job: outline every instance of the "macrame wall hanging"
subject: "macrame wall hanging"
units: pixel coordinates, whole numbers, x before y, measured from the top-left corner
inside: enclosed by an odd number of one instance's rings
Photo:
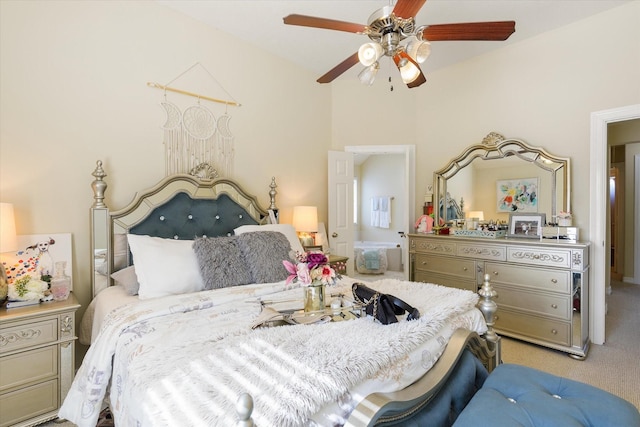
[[[234,138],[229,127],[231,117],[228,113],[228,106],[241,106],[234,100],[230,101],[209,97],[168,86],[198,65],[224,90],[209,71],[198,62],[178,76],[164,85],[151,82],[147,83],[148,86],[165,90],[161,104],[166,114],[166,120],[163,126],[164,132],[165,172],[167,176],[179,173],[188,173],[209,179],[216,178],[219,174],[229,178],[233,174],[234,154]],[[189,96],[197,99],[195,104],[182,109],[168,99],[167,91]],[[226,105],[224,113],[217,118],[202,102],[203,100]],[[232,98],[225,89],[227,95]]]

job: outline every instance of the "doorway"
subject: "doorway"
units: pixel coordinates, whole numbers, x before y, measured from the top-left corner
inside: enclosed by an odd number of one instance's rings
[[[386,196],[397,197],[390,203],[403,203],[402,209],[398,209],[399,221],[394,221],[396,234],[400,232],[405,234],[410,232],[415,219],[415,145],[399,145],[377,146],[346,146],[343,151],[354,154],[354,176],[356,175],[357,163],[362,163],[365,159],[373,157],[377,162],[384,161],[385,157],[390,160],[394,159],[394,164],[398,165],[395,174],[403,178],[397,181],[401,187],[394,190],[384,190],[385,195],[370,189],[365,198],[369,199],[373,196]],[[403,264],[402,277],[408,280],[408,246],[406,242],[406,238],[402,238],[400,260]],[[353,232],[351,236],[351,248],[356,240],[363,240],[362,235]],[[360,203],[360,210],[369,209],[366,203]],[[370,234],[364,234],[364,236],[375,236],[377,231],[373,230]],[[366,215],[359,215],[365,217],[370,220],[368,211]],[[394,251],[390,251],[390,256],[395,257]],[[399,155],[401,158],[400,162],[395,161]],[[354,251],[354,262],[355,260],[355,249]]]
[[[590,191],[593,196],[593,201],[590,205],[590,237],[592,244],[591,249],[591,278],[589,287],[591,316],[589,326],[591,341],[595,344],[605,344],[605,335],[606,296],[610,286],[610,267],[608,262],[609,256],[607,246],[610,240],[609,231],[607,225],[607,211],[609,207],[607,188],[609,174],[608,137],[608,124],[640,118],[640,104],[591,113],[590,164]],[[640,249],[636,244],[636,251]]]

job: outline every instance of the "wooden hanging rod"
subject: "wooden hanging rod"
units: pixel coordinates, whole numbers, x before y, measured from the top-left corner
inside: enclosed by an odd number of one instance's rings
[[[167,91],[178,93],[206,100],[227,105],[236,106],[238,107],[242,105],[233,101],[228,101],[210,97],[205,96],[190,92],[162,85],[158,83],[152,82],[147,82],[147,86],[154,88],[161,89]]]

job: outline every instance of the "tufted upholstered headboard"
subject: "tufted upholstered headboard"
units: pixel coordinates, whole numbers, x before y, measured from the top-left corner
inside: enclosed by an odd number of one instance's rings
[[[130,203],[120,210],[110,211],[104,202],[104,193],[107,186],[104,179],[106,175],[102,169],[102,163],[98,161],[98,166],[92,175],[97,179],[91,184],[94,191],[94,203],[92,209],[92,249],[94,253],[94,271],[98,271],[96,256],[97,252],[106,253],[103,270],[100,275],[107,278],[97,285],[99,273],[94,274],[94,296],[106,286],[112,284],[109,274],[133,263],[126,242],[126,234],[143,234],[157,237],[189,240],[203,236],[213,237],[234,235],[234,229],[242,225],[266,224],[270,222],[270,210],[277,219],[277,208],[275,202],[276,189],[275,178],[272,178],[269,191],[270,203],[268,209],[262,208],[255,196],[248,193],[235,181],[226,178],[208,179],[186,174],[180,174],[166,177],[153,187],[138,192]],[[103,227],[102,221],[106,221]]]

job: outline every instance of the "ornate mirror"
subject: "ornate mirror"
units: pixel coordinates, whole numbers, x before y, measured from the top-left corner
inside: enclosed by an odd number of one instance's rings
[[[497,133],[491,133],[483,139],[482,143],[470,146],[441,169],[434,173],[435,217],[437,225],[440,218],[446,222],[460,217],[461,212],[482,212],[485,220],[508,221],[510,212],[536,212],[545,214],[548,222],[556,222],[558,212],[570,212],[570,159],[550,154],[541,148],[531,146],[519,139],[508,139]]]

